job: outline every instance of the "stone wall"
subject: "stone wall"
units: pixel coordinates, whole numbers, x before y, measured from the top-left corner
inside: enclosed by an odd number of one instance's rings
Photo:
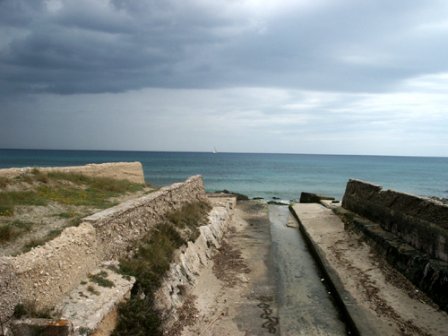
[[[207,199],[201,176],[195,176],[182,183],[177,183],[137,199],[129,201],[86,218],[80,226],[65,229],[61,235],[43,246],[38,247],[27,253],[14,257],[0,257],[0,321],[8,321],[16,303],[26,303],[35,305],[40,310],[53,307],[66,294],[79,284],[80,280],[99,266],[102,261],[106,260],[115,259],[127,254],[138,240],[162,219],[167,213],[177,209],[190,202]]]
[[[349,180],[342,202],[343,207],[379,224],[387,231],[391,232],[396,235],[415,248],[426,253],[431,257],[444,261],[448,261],[448,206],[428,199],[394,191],[390,190],[385,190],[380,186],[357,180]]]
[[[96,228],[99,247],[98,251],[101,260],[117,259],[126,255],[132,248],[137,240],[138,242],[146,233],[166,216],[166,214],[174,210],[180,209],[184,204],[202,200],[207,201],[202,179],[200,176],[190,177],[185,183],[177,183],[159,190],[151,193],[136,200],[131,200],[116,206],[97,213],[83,219],[84,221],[92,224]]]
[[[20,288],[19,299],[22,303],[35,306],[36,310],[42,310],[54,306],[61,298],[64,294],[68,292],[82,280],[93,269],[98,265],[96,231],[90,224],[84,223],[76,227],[71,227],[64,230],[60,236],[41,247],[11,259],[16,274],[18,287]]]
[[[43,172],[60,172],[80,174],[92,177],[103,177],[128,180],[128,181],[141,184],[145,183],[143,168],[141,162],[115,162],[113,163],[91,164],[82,166],[60,167],[33,167],[0,169],[0,177],[13,178],[29,172],[36,168]]]

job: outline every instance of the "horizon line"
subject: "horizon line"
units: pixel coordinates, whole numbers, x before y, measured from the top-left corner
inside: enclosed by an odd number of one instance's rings
[[[71,151],[100,152],[137,152],[150,153],[148,152],[163,153],[208,153],[216,155],[223,154],[249,154],[290,155],[294,155],[337,156],[359,156],[382,157],[396,157],[419,158],[448,158],[448,156],[439,156],[417,155],[403,155],[381,154],[346,154],[338,153],[334,154],[328,153],[301,153],[279,152],[230,152],[220,151],[214,154],[213,151],[197,151],[193,150],[189,151],[183,150],[126,150],[122,149],[118,150],[110,149],[67,149],[45,148],[0,148],[0,150],[19,150],[27,151],[25,150],[36,151]]]

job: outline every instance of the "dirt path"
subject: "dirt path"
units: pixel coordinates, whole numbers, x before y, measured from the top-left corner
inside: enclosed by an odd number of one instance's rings
[[[254,202],[242,202],[236,207],[234,219],[219,251],[210,266],[203,269],[192,292],[197,311],[193,324],[183,330],[182,335],[218,335],[222,336],[255,335],[279,335],[278,326],[277,304],[275,298],[275,288],[273,284],[272,272],[268,272],[271,262],[269,253],[271,240],[270,233],[270,225],[267,212],[267,206]]]

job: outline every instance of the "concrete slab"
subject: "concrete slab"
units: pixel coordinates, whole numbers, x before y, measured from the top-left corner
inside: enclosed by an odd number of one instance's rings
[[[325,286],[319,273],[319,269],[309,251],[299,231],[291,226],[291,222],[295,222],[297,228],[298,223],[293,217],[287,207],[277,206],[269,206],[269,218],[271,222],[272,250],[277,276],[276,282],[279,311],[279,323],[281,335],[292,336],[302,335],[306,336],[315,335],[346,335],[346,327]]]
[[[94,275],[101,274],[104,279],[111,282],[111,287],[100,286],[98,282],[91,277],[86,279],[80,285],[67,295],[64,299],[54,310],[64,318],[71,321],[76,335],[86,335],[95,330],[103,319],[121,302],[130,296],[130,291],[135,281],[133,277],[124,277],[120,274],[116,273],[111,266],[107,262],[101,267],[90,274]]]
[[[300,222],[300,229],[314,251],[315,256],[327,274],[337,295],[337,299],[358,333],[362,335],[448,335],[448,315],[435,307],[425,303],[413,297],[412,292],[416,290],[404,276],[389,267],[373,253],[359,235],[344,229],[344,223],[329,209],[319,204],[295,204],[291,209]]]

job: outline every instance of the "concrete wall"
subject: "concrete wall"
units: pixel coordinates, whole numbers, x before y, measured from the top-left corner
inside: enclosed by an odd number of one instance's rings
[[[385,190],[380,186],[357,180],[349,180],[343,199],[342,204],[344,208],[380,224],[382,228],[397,235],[399,237],[412,246],[426,253],[431,257],[445,261],[448,261],[448,206],[423,198],[390,190]]]
[[[163,218],[167,213],[177,209],[190,202],[207,199],[201,176],[195,176],[182,183],[178,183],[142,197],[138,199],[129,201],[86,218],[80,226],[65,229],[61,235],[43,246],[38,247],[27,253],[14,257],[0,257],[0,321],[6,321],[10,317],[16,303],[34,304],[39,310],[53,307],[66,294],[79,284],[80,280],[99,266],[99,263],[105,260],[115,259],[125,255],[131,250],[135,243]]]
[[[178,254],[170,265],[170,268],[163,280],[161,286],[155,294],[157,308],[163,314],[162,319],[164,322],[164,330],[170,330],[173,325],[179,318],[178,314],[187,298],[185,289],[194,285],[201,269],[209,263],[216,250],[220,247],[220,243],[233,217],[233,210],[236,204],[236,197],[217,197],[212,201],[213,207],[209,215],[209,224],[199,228],[200,234],[195,242],[188,242],[188,246],[182,252]]]
[[[139,162],[116,162],[114,163],[90,164],[82,166],[60,167],[36,167],[14,168],[0,169],[0,177],[13,178],[32,171],[32,169],[37,168],[43,172],[60,172],[80,174],[92,177],[104,177],[129,180],[131,182],[142,184],[145,182],[142,164]]]

